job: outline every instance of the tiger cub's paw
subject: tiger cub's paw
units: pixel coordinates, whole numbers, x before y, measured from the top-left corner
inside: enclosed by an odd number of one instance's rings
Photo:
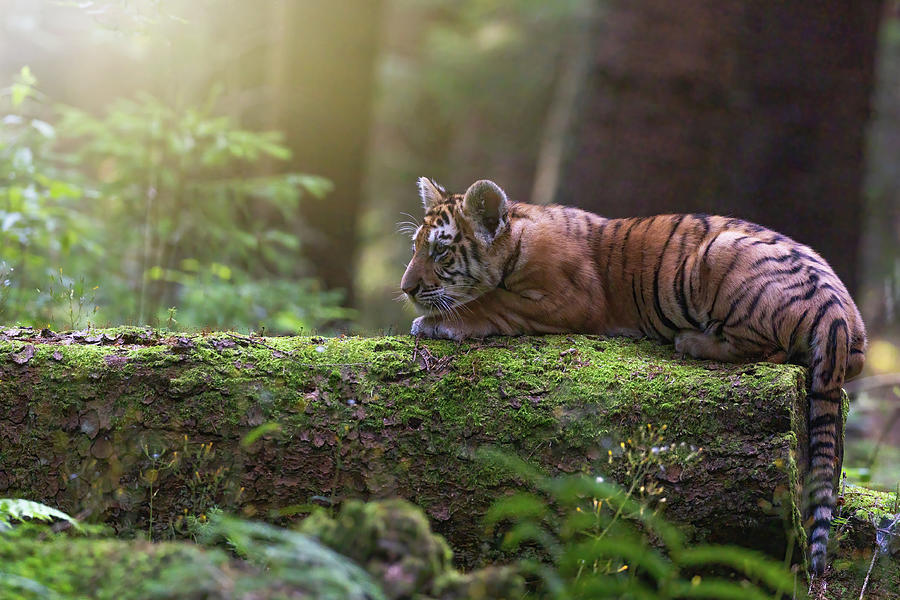
[[[674,337],[674,343],[677,353],[683,358],[686,356],[697,358],[702,358],[705,354],[703,350],[709,345],[710,339],[708,335],[698,331],[685,329],[678,331]]]
[[[467,337],[464,332],[452,327],[447,323],[440,319],[432,317],[423,316],[415,319],[412,324],[411,333],[413,336],[438,339],[448,339],[460,341]]]

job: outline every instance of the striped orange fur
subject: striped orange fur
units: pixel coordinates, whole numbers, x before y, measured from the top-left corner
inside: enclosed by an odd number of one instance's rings
[[[589,333],[654,338],[674,345],[678,351],[696,358],[735,362],[760,361],[799,363],[809,367],[810,565],[814,574],[823,573],[834,499],[833,494],[842,384],[862,370],[866,345],[865,326],[848,291],[824,259],[810,248],[756,224],[737,219],[696,214],[610,220],[572,207],[530,205],[508,201],[501,187],[487,180],[477,181],[463,194],[450,194],[430,179],[420,178],[419,187],[425,210],[424,222],[414,231],[414,254],[400,285],[423,315],[413,322],[412,334],[458,340],[475,337],[545,333]]]

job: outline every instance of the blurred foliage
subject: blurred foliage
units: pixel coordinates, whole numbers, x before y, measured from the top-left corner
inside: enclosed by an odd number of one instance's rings
[[[876,85],[872,97],[872,115],[866,142],[866,171],[864,190],[867,207],[864,226],[865,230],[862,246],[864,261],[864,284],[857,300],[870,331],[897,343],[900,339],[900,225],[900,174],[896,167],[896,158],[900,149],[900,14],[896,2],[892,2],[893,6],[886,11],[881,27],[876,68]],[[899,372],[900,368],[895,360],[892,371]]]
[[[185,19],[172,11],[172,2],[168,0],[56,0],[56,4],[61,7],[71,7],[82,11],[105,27],[118,31],[133,32],[145,32],[150,28],[166,21],[173,21],[179,23],[187,23]]]
[[[157,543],[117,540],[95,527],[88,527],[87,538],[59,533],[35,522],[19,524],[0,533],[0,596],[5,600],[55,599],[70,600],[88,598],[126,600],[171,599],[236,599],[255,600],[297,598],[344,600],[379,600],[385,597],[371,577],[351,561],[307,536],[268,525],[238,520],[217,513],[202,526],[202,540],[208,545],[227,545],[244,560],[236,560],[220,547],[205,548],[191,543]],[[45,521],[55,518],[77,523],[65,514],[43,505],[22,500],[0,500],[0,512],[13,505],[15,517]]]
[[[504,549],[513,550],[529,546],[539,550],[550,561],[526,560],[520,565],[523,571],[537,576],[541,582],[541,597],[563,600],[582,598],[623,598],[672,599],[677,598],[758,599],[796,595],[794,577],[785,566],[759,553],[735,546],[713,545],[687,545],[683,535],[660,515],[647,500],[639,500],[644,489],[639,476],[626,488],[581,474],[550,477],[518,458],[494,451],[481,453],[486,460],[504,468],[527,483],[536,492],[522,491],[496,501],[484,519],[490,528],[505,523],[510,525],[503,537]]]
[[[391,599],[487,600],[504,598],[509,599],[524,597],[524,581],[513,567],[490,566],[464,573],[458,572],[452,565],[452,552],[443,537],[432,532],[428,518],[422,509],[402,499],[368,501],[348,500],[342,504],[338,515],[330,518],[321,507],[301,523],[300,530],[359,564],[380,583],[386,596]]]
[[[200,535],[200,541],[209,544],[224,540],[240,557],[265,568],[257,577],[242,577],[234,591],[237,597],[246,597],[258,588],[263,590],[273,579],[295,587],[304,592],[303,597],[339,600],[382,600],[385,596],[369,575],[352,561],[308,536],[262,523],[251,522],[214,513]],[[172,570],[173,576],[155,584],[158,589],[187,589],[196,584],[196,577],[190,568]]]
[[[83,526],[69,516],[44,505],[23,500],[0,500],[0,517],[7,513],[16,520],[36,519],[0,531],[0,597],[5,599],[60,598],[162,598],[235,599],[304,598],[346,600],[410,599],[415,600],[484,600],[520,598],[525,594],[523,579],[510,567],[488,567],[462,574],[452,567],[451,552],[442,537],[432,532],[423,510],[402,500],[346,503],[335,520],[318,513],[302,523],[303,533],[231,517],[214,508],[207,518],[193,520],[192,528],[198,544],[114,540],[95,526]],[[79,540],[36,523],[55,519],[65,520],[78,528]]]
[[[588,0],[563,0],[555,2],[532,0],[396,0],[390,4],[380,68],[380,90],[375,119],[375,151],[370,158],[370,209],[361,222],[361,232],[367,246],[357,276],[357,287],[365,302],[363,324],[373,329],[400,322],[405,334],[411,316],[390,300],[399,293],[399,281],[409,254],[409,238],[394,232],[405,211],[419,217],[421,209],[415,186],[417,176],[432,176],[453,191],[463,191],[470,182],[489,176],[502,184],[512,199],[528,201],[545,123],[572,28],[582,21],[586,6],[597,4]]]
[[[42,326],[76,328],[92,323],[178,323],[179,327],[260,328],[286,333],[317,328],[329,320],[348,318],[352,313],[340,307],[341,293],[322,291],[315,280],[299,276],[300,232],[287,230],[279,225],[295,222],[300,200],[319,201],[331,188],[326,179],[302,174],[255,176],[250,167],[263,160],[283,161],[291,156],[278,133],[243,131],[228,117],[215,115],[216,88],[202,106],[170,106],[147,94],[113,101],[101,118],[68,106],[49,107],[29,69],[24,68],[2,99],[3,128],[0,132],[0,269],[0,320]]]

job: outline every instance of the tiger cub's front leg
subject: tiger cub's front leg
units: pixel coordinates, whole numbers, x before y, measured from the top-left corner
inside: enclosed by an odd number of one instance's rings
[[[411,335],[429,338],[448,339],[459,341],[469,338],[482,338],[493,335],[509,334],[510,332],[502,331],[494,324],[487,320],[473,316],[468,316],[464,318],[447,319],[439,316],[423,316],[415,319],[412,324]]]
[[[464,338],[458,328],[451,327],[449,323],[439,317],[427,316],[420,316],[413,321],[411,329],[411,335],[428,338],[460,340]]]
[[[482,333],[471,327],[465,322],[461,320],[449,320],[433,316],[422,316],[415,319],[412,324],[411,331],[412,335],[428,338],[441,339],[448,339],[457,341],[461,341],[467,338],[478,337],[483,337],[488,334]]]

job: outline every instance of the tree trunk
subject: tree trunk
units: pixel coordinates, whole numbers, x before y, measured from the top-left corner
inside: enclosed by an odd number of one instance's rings
[[[278,168],[325,176],[335,187],[324,200],[305,198],[301,206],[304,219],[302,231],[297,225],[309,264],[326,287],[345,289],[348,303],[353,303],[353,280],[357,255],[357,224],[362,210],[363,180],[375,85],[375,63],[380,39],[382,0],[353,0],[336,3],[329,0],[308,0],[303,2],[286,2],[273,9],[271,23],[277,41],[269,51],[269,66],[264,78],[275,90],[273,102],[256,118],[272,129],[284,132],[293,156],[290,163]]]
[[[853,291],[856,286],[862,209],[861,195],[863,136],[868,116],[881,0],[764,3],[741,0],[646,0],[614,3],[606,17],[605,31],[598,36],[589,86],[582,100],[576,131],[556,199],[614,217],[676,212],[707,212],[743,217],[784,233],[819,250]]]
[[[130,530],[177,531],[186,513],[197,515],[215,506],[273,520],[351,498],[403,497],[423,507],[449,541],[462,565],[473,566],[492,556],[485,549],[480,517],[493,500],[522,484],[476,452],[489,445],[524,458],[551,473],[581,471],[660,489],[669,519],[689,525],[695,539],[744,544],[783,556],[786,531],[799,535],[800,487],[806,468],[806,406],[803,368],[765,364],[729,365],[673,358],[673,349],[646,341],[577,336],[498,338],[479,343],[417,342],[411,337],[357,338],[249,338],[228,334],[164,338],[152,330],[120,329],[61,335],[8,329],[0,337],[0,446],[0,496],[34,499]]]

